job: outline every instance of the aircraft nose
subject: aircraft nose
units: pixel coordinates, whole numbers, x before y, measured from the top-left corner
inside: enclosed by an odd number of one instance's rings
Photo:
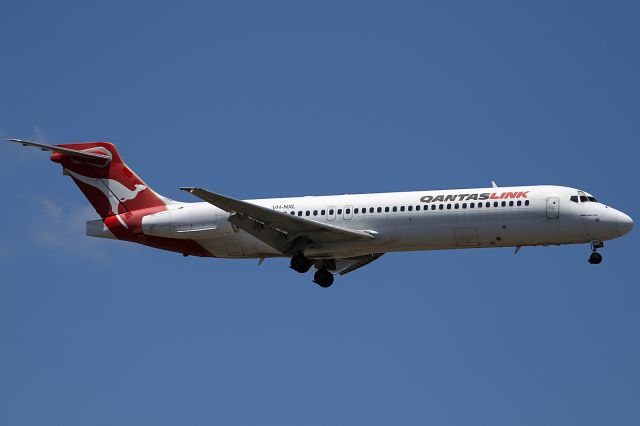
[[[628,233],[632,230],[634,224],[632,218],[625,214],[626,213],[619,212],[618,217],[618,229],[620,236],[622,236]]]

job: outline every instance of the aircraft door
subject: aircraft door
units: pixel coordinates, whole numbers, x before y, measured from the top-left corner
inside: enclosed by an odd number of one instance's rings
[[[558,219],[559,217],[559,198],[557,197],[551,197],[546,199],[546,206],[547,218],[550,219]]]
[[[328,221],[332,221],[335,220],[336,216],[336,206],[329,206],[327,210],[327,219]]]

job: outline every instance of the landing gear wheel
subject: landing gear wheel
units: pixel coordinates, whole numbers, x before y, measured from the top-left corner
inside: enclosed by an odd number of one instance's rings
[[[589,261],[590,264],[600,264],[602,261],[602,255],[594,251],[590,256],[588,261]]]
[[[328,288],[333,284],[334,280],[333,274],[329,270],[325,268],[320,268],[314,275],[314,283],[315,283],[324,288]]]
[[[300,273],[307,273],[313,264],[313,262],[307,258],[301,253],[298,253],[291,258],[290,268]]]

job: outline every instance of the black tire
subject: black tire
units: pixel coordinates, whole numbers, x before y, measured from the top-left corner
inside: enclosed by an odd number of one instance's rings
[[[594,252],[590,255],[589,259],[589,263],[592,264],[600,264],[602,261],[602,255],[596,252]]]
[[[315,283],[324,288],[328,288],[332,285],[334,281],[334,275],[325,268],[320,268],[314,275],[314,283]]]
[[[290,268],[300,273],[304,273],[308,272],[311,267],[313,266],[313,262],[309,259],[305,257],[302,253],[294,255],[291,259]]]

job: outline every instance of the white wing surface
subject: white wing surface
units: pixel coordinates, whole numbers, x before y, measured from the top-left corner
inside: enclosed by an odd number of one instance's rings
[[[331,243],[352,241],[360,239],[371,239],[375,238],[372,234],[365,231],[348,229],[315,221],[281,212],[212,192],[200,188],[186,187],[181,189],[188,192],[209,203],[221,209],[230,213],[229,222],[267,244],[285,254],[292,255],[303,249],[311,242],[318,243]]]

